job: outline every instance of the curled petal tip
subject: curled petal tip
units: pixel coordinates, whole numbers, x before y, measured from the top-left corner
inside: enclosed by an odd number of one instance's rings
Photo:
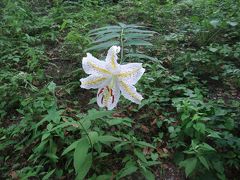
[[[121,49],[120,46],[113,46],[108,50],[111,51],[112,51],[116,53],[119,53]]]

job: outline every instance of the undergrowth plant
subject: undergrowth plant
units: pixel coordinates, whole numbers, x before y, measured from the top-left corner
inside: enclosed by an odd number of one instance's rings
[[[240,160],[240,144],[239,131],[240,103],[239,99],[240,75],[240,30],[239,1],[219,0],[189,0],[185,1],[131,0],[118,1],[114,0],[56,0],[52,1],[36,0],[1,0],[0,5],[0,170],[0,179],[85,179],[94,180],[117,179],[186,179],[235,179],[239,178]],[[85,76],[81,64],[87,52],[93,53],[95,57],[105,57],[107,49],[113,45],[122,47],[118,61],[123,64],[131,62],[142,62],[146,72],[136,86],[144,98],[138,106],[122,99],[117,109],[110,111],[96,107],[94,93],[79,88],[79,79]]]
[[[127,25],[123,23],[120,23],[117,25],[108,26],[92,30],[89,32],[89,36],[93,38],[92,44],[85,51],[97,50],[98,51],[109,48],[110,47],[114,45],[119,46],[121,47],[120,58],[120,63],[124,62],[125,61],[132,61],[136,58],[139,62],[142,59],[154,61],[157,61],[157,59],[153,57],[146,55],[140,47],[147,48],[149,48],[154,45],[150,42],[156,32],[148,30],[143,26],[131,24]]]

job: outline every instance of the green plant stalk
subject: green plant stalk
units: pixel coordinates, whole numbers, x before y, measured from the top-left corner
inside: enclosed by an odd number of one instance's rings
[[[124,52],[123,51],[124,46],[123,41],[124,29],[123,27],[120,35],[121,52],[120,59],[120,65],[122,63],[123,59]]]
[[[79,123],[81,126],[83,130],[86,134],[90,144],[91,148],[91,153],[93,157],[93,144],[86,129],[84,127],[80,121],[79,122]]]

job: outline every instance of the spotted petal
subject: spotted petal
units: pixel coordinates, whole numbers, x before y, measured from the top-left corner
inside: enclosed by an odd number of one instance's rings
[[[107,58],[106,56],[106,61],[108,68],[114,70],[118,68],[119,66],[119,64],[117,62],[118,57],[117,55],[120,51],[120,47],[118,46],[112,46],[108,51]]]
[[[135,87],[132,85],[128,84],[123,81],[119,81],[119,84],[120,90],[123,96],[127,99],[128,99],[133,102],[137,104],[140,104],[142,99],[144,98],[137,92]]]
[[[106,62],[98,60],[98,59],[94,57],[89,53],[87,53],[87,57],[84,57],[82,61],[82,66],[84,71],[88,74],[105,75],[110,75],[111,73],[106,68]]]
[[[143,69],[142,67],[142,63],[128,63],[130,64],[122,65],[120,67],[120,72],[118,76],[120,80],[126,82],[124,83],[129,84],[133,85],[137,83],[137,82],[141,77],[145,71],[144,67]]]
[[[117,104],[119,100],[120,96],[120,90],[117,84],[116,84],[111,88],[108,86],[107,86],[103,88],[99,88],[97,96],[97,102],[100,107],[107,107],[108,110],[112,110]]]
[[[86,78],[84,78],[80,79],[81,83],[81,88],[89,89],[94,88],[92,89],[100,88],[106,86],[106,84],[110,83],[109,82],[109,78],[107,76],[97,75],[91,75]]]

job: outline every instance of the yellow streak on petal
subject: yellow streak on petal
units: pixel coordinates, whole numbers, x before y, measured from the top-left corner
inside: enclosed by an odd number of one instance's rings
[[[139,100],[139,101],[143,100],[138,96],[136,96],[138,95],[133,92],[132,91],[127,84],[121,81],[119,81],[121,85],[125,90],[129,95],[130,93],[130,97],[131,96],[135,99]]]
[[[82,82],[83,85],[94,85],[108,78],[102,77],[100,78],[98,78],[93,80]]]
[[[112,67],[115,69],[116,67],[115,59],[114,55],[112,55],[111,62]]]
[[[112,73],[107,70],[99,67],[95,64],[89,61],[88,60],[88,64],[100,72],[107,74],[111,74]]]
[[[141,69],[142,68],[137,68],[139,69],[135,69],[131,71],[123,72],[125,73],[120,73],[118,76],[122,78],[125,78],[132,75]]]

